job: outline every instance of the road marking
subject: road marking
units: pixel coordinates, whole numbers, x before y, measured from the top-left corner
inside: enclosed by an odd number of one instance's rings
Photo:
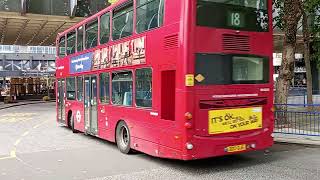
[[[28,135],[29,133],[29,131],[27,131],[21,135],[23,136],[21,137],[24,137]]]
[[[14,148],[10,151],[10,156],[1,157],[0,160],[10,159],[17,158],[16,152],[16,148],[21,141],[22,141],[23,137],[26,137],[30,132],[31,131],[27,131],[25,132],[21,135],[19,139],[16,140],[14,144]],[[40,123],[32,127],[35,129],[39,127],[48,121],[49,120],[44,120],[46,121],[43,121]],[[2,116],[6,117],[8,115],[4,115],[0,116],[0,117],[4,117]],[[34,113],[28,113],[31,114],[36,114]],[[15,113],[15,115],[18,114],[18,113]],[[24,113],[19,113],[21,114],[22,114]],[[31,117],[30,119],[32,119]],[[14,117],[13,118],[14,120]]]
[[[16,146],[21,142],[21,138],[20,138],[17,140],[16,141],[14,144],[14,146]]]
[[[10,157],[15,158],[16,158],[16,149],[15,147],[12,151],[11,149],[10,156]]]
[[[1,157],[0,160],[13,159],[15,157],[7,156],[5,157]]]
[[[34,119],[32,117],[36,115],[36,113],[9,113],[7,114],[1,115],[0,122],[4,122],[4,123],[8,122],[9,123],[13,123],[21,121],[26,121]]]
[[[32,127],[35,129],[39,127],[48,121],[49,120],[46,120],[42,122],[41,123],[34,126]]]

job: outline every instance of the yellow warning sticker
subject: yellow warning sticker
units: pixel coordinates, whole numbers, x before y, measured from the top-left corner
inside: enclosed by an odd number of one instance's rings
[[[192,74],[187,74],[185,77],[185,85],[191,87],[189,86],[194,86],[194,75]]]
[[[205,78],[202,74],[198,74],[195,78],[198,82],[203,82],[201,81],[205,80]]]

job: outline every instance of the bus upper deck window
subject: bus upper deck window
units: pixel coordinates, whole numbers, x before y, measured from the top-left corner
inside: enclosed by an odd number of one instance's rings
[[[100,17],[100,44],[103,44],[108,42],[110,37],[110,14],[108,13],[105,14]]]
[[[99,21],[95,20],[92,22],[87,24],[86,26],[85,33],[86,31],[85,37],[86,41],[85,42],[86,49],[92,48],[96,46],[97,46],[98,36],[98,22]]]
[[[65,36],[64,36],[60,38],[59,43],[59,56],[60,58],[65,56],[65,50],[66,52],[65,43]]]
[[[136,23],[137,31],[138,33],[155,28],[160,27],[163,23],[163,22],[164,0],[138,0],[137,3],[137,19]]]
[[[68,56],[70,54],[72,54],[76,52],[76,35],[75,31],[73,31],[67,34],[67,52]]]
[[[128,5],[127,5],[123,7],[122,6],[115,10],[113,14],[113,29],[112,34],[113,40],[121,39],[122,38],[132,35],[133,27],[133,3],[129,1]]]
[[[79,52],[83,50],[84,49],[83,46],[83,34],[84,36],[83,30],[83,26],[80,26],[77,30],[77,51]]]
[[[262,32],[269,32],[268,0],[253,0],[247,1],[231,0],[227,1],[217,0],[197,0],[197,25],[199,26],[219,28],[240,30]],[[216,15],[219,14],[219,16]]]

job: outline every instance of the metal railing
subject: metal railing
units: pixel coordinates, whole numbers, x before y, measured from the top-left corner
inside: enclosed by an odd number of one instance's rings
[[[287,105],[275,105],[276,110],[275,111],[275,126],[274,133],[293,134],[297,135],[316,136],[320,136],[320,105],[313,105],[299,104],[293,105],[295,104],[289,104],[291,105],[285,104]]]

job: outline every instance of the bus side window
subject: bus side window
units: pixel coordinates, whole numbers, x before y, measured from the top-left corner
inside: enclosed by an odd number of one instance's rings
[[[118,72],[112,73],[112,103],[116,105],[131,106],[132,106],[132,86],[133,88],[132,72],[130,71],[126,71],[124,72]]]
[[[89,49],[94,47],[97,46],[98,38],[98,22],[99,21],[95,20],[94,21],[87,24],[86,23],[85,34],[85,39],[86,39],[85,43],[86,49]]]
[[[110,38],[110,14],[108,13],[105,14],[100,17],[100,44],[104,44],[108,42]]]
[[[84,36],[83,30],[83,26],[80,26],[77,30],[77,52],[83,51],[83,34]]]
[[[155,28],[162,26],[163,22],[164,1],[165,0],[137,0],[137,19],[136,24],[137,32],[139,33]]]
[[[69,78],[68,77],[66,81],[67,87],[66,86],[67,93],[67,99],[70,100],[74,100],[76,99],[75,84],[75,78],[73,77]]]
[[[112,27],[113,29],[112,34],[113,40],[121,39],[122,38],[132,35],[133,27],[133,4],[131,1],[127,6],[116,9],[113,13],[113,23]]]
[[[65,44],[65,36],[64,36],[60,38],[59,43],[59,57],[61,58],[65,56],[65,49],[66,51]]]
[[[76,33],[77,32],[73,31],[67,34],[67,55],[69,55],[75,53],[76,49]]]
[[[152,69],[150,68],[147,68],[143,69],[137,69],[136,72],[136,105],[139,107],[152,107]]]
[[[77,99],[78,101],[82,101],[83,99],[83,77],[77,77]]]
[[[100,75],[100,84],[99,82],[100,88],[100,101],[101,103],[105,103],[108,104],[110,99],[108,98],[110,98],[109,91],[109,83],[110,85],[109,80],[110,82],[109,77],[109,73],[103,73],[101,74]]]

